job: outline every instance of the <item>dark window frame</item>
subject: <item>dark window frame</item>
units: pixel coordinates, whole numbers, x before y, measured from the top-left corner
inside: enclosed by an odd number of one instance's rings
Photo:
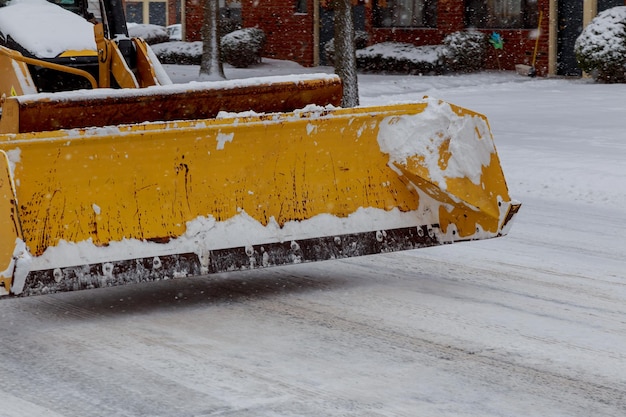
[[[307,14],[308,12],[308,4],[307,0],[295,0],[295,13],[298,14]]]
[[[482,29],[531,29],[536,28],[538,19],[537,0],[465,0],[464,5],[464,21],[466,27]],[[509,3],[512,11],[519,7],[519,13],[506,15],[506,4],[502,3]]]
[[[374,0],[373,5],[374,26],[378,28],[437,28],[437,6],[438,0]],[[402,14],[403,10],[408,10],[411,14]]]

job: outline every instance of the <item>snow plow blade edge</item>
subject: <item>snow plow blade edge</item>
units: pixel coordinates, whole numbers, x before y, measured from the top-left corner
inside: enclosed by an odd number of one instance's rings
[[[77,129],[0,136],[0,171],[0,230],[3,234],[0,251],[0,294],[29,295],[94,288],[138,282],[382,253],[506,235],[519,204],[510,199],[487,121],[483,116],[441,101],[428,99],[419,103],[350,109],[311,107],[294,112],[170,122],[154,122],[113,127]]]
[[[262,82],[250,83],[244,80],[199,83],[179,85],[155,86],[147,88],[115,90],[111,89],[8,97],[2,104],[2,117],[0,121],[0,133],[16,133],[48,131],[99,126],[112,126],[142,122],[165,121],[214,118],[221,111],[235,112],[254,111],[265,113],[290,111],[310,105],[340,105],[343,85],[338,77],[314,74],[309,76],[301,76],[291,79],[283,77],[264,77]]]

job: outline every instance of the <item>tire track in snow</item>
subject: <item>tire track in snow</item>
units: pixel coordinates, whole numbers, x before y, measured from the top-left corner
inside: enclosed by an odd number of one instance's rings
[[[572,376],[518,362],[506,353],[502,355],[494,350],[473,351],[460,346],[435,341],[438,335],[408,335],[405,330],[379,326],[372,322],[359,321],[339,316],[333,308],[318,304],[310,304],[306,307],[288,302],[270,301],[261,305],[260,310],[268,310],[280,316],[288,317],[292,320],[301,320],[321,328],[330,329],[340,333],[348,333],[355,339],[362,341],[366,340],[371,344],[370,348],[375,349],[384,354],[390,352],[389,347],[416,353],[430,357],[436,362],[435,366],[471,377],[484,378],[497,385],[511,383],[510,377],[514,375],[514,385],[536,396],[553,395],[553,400],[563,403],[564,408],[571,405],[571,399],[583,399],[586,407],[596,408],[596,412],[612,412],[616,410],[626,412],[626,385],[616,386],[611,382],[599,383],[594,380],[586,380],[583,375]]]
[[[261,318],[323,342],[318,345],[332,356],[347,353],[380,358],[391,365],[421,363],[442,373],[489,386],[516,389],[523,398],[547,398],[564,410],[589,411],[589,415],[624,415],[625,385],[559,366],[556,370],[546,361],[537,360],[529,362],[527,358],[481,344],[479,340],[466,341],[412,326],[406,327],[367,311],[370,305],[392,313],[407,312],[445,326],[449,323],[476,329],[487,328],[502,335],[514,335],[506,326],[482,323],[455,310],[436,309],[419,306],[419,299],[411,303],[410,297],[425,288],[433,292],[442,281],[446,286],[442,295],[451,301],[469,284],[488,294],[500,293],[523,297],[531,294],[509,286],[525,276],[502,276],[502,271],[469,267],[392,253],[381,257],[311,265],[304,268],[287,268],[247,274],[234,273],[233,278],[215,281],[202,279],[197,287],[211,293],[214,302],[203,303],[193,300],[180,306],[194,309],[229,306],[228,310],[238,312],[234,322]],[[151,286],[118,288],[96,292],[27,299],[31,306],[22,308],[33,320],[46,313],[59,334],[45,344],[71,347],[59,356],[39,354],[29,363],[40,364],[45,384],[19,372],[36,372],[36,367],[21,371],[15,367],[9,382],[17,380],[34,401],[61,411],[65,404],[51,400],[63,389],[74,390],[72,383],[95,384],[102,390],[93,398],[93,389],[81,389],[64,400],[77,407],[82,400],[82,415],[124,415],[124,409],[143,410],[145,415],[159,407],[174,417],[173,406],[165,397],[135,403],[129,392],[108,386],[115,373],[127,368],[117,376],[131,385],[127,389],[146,387],[159,395],[165,392],[174,397],[188,399],[189,404],[206,403],[213,394],[212,406],[186,411],[188,415],[223,415],[252,416],[264,411],[279,413],[286,410],[309,416],[313,407],[328,411],[328,415],[339,415],[337,410],[351,410],[361,416],[390,415],[389,404],[379,413],[377,400],[358,401],[342,392],[271,370],[245,357],[227,360],[229,345],[216,334],[216,339],[198,347],[183,342],[194,328],[187,322],[178,330],[170,328],[181,315],[171,308],[175,303],[142,310],[155,297],[151,294],[138,295],[145,291],[162,298],[191,285],[192,279]],[[49,336],[45,327],[38,322],[38,327],[26,333],[26,352],[37,349],[37,338]],[[85,363],[85,352],[97,352],[101,356],[85,370],[75,368]],[[200,388],[207,375],[221,376],[221,386]],[[62,364],[45,361],[74,357],[78,362],[67,372]],[[89,301],[91,297],[99,298],[101,294],[108,294],[97,309]],[[343,370],[368,378],[372,376],[368,371],[356,371],[354,366]],[[1,340],[2,352],[15,347],[15,341]],[[88,376],[89,372],[102,372],[108,362],[115,367],[94,378]],[[132,297],[137,306],[124,313],[121,309]],[[91,413],[98,407],[97,401],[108,402],[102,414]],[[40,390],[47,402],[33,394],[41,385],[57,387]],[[592,349],[591,353],[599,357],[616,352]],[[559,345],[561,341],[537,338],[541,343]],[[326,352],[312,352],[312,360],[320,360]],[[507,300],[495,300],[504,307],[516,307]],[[109,313],[109,304],[122,299],[126,300],[114,306],[114,313]],[[485,300],[467,295],[469,301],[480,303]],[[249,402],[236,405],[251,391]],[[538,301],[552,303],[551,297],[540,297]],[[391,283],[389,292],[376,292]],[[162,323],[162,317],[171,315],[170,322]],[[402,415],[405,410],[401,408],[390,414]],[[107,335],[119,334],[115,340],[107,340]],[[565,344],[565,348],[576,349],[579,345]],[[192,367],[193,363],[202,363],[202,369]],[[53,383],[51,375],[59,377],[60,381]],[[231,396],[220,399],[215,393]],[[59,322],[55,317],[69,319]],[[269,361],[281,361],[274,356]],[[289,403],[301,403],[300,408]]]
[[[490,292],[495,291],[504,295],[518,296],[526,299],[575,308],[567,312],[569,318],[577,314],[586,319],[589,314],[601,313],[603,319],[611,318],[618,333],[626,334],[625,318],[626,306],[618,289],[625,288],[626,284],[619,281],[599,280],[583,275],[562,274],[552,269],[505,263],[492,263],[490,268],[439,259],[431,255],[422,257],[418,255],[397,253],[382,255],[395,259],[402,260],[402,263],[388,261],[382,263],[372,257],[358,260],[341,260],[350,267],[346,270],[359,270],[366,274],[374,271],[389,278],[406,280],[427,278],[455,285],[470,278],[473,286],[478,287]],[[610,288],[601,291],[597,288],[597,281],[608,284]],[[497,298],[493,300],[475,300],[481,302],[501,303]],[[542,276],[557,279],[553,280],[541,279]],[[412,275],[406,270],[413,270],[416,275]],[[572,278],[578,279],[585,282],[574,282]],[[464,297],[470,297],[464,293]],[[514,304],[508,307],[514,308]]]
[[[57,360],[54,353],[38,351],[35,355],[15,351],[10,356],[9,366],[0,369],[4,382],[15,387],[22,395],[21,401],[55,410],[66,416],[82,416],[96,415],[118,416],[154,415],[155,410],[164,410],[165,414],[178,417],[186,414],[171,412],[166,399],[146,399],[130,397],[128,390],[144,389],[155,392],[165,391],[179,399],[187,396],[192,404],[210,403],[201,414],[194,413],[188,415],[235,416],[257,416],[265,410],[280,414],[281,410],[301,411],[310,415],[312,411],[306,403],[314,399],[320,408],[330,404],[334,407],[348,409],[363,409],[367,407],[336,395],[332,392],[243,366],[238,366],[236,361],[223,362],[196,350],[141,328],[130,326],[119,333],[119,321],[107,314],[105,302],[103,307],[92,310],[92,305],[80,302],[89,295],[75,293],[35,297],[26,300],[25,317],[36,318],[42,314],[51,322],[62,323],[59,318],[65,319],[71,331],[54,334],[54,330],[42,326],[22,333],[20,341],[30,352],[39,337],[47,338],[47,345],[61,346]],[[207,395],[214,387],[201,388],[202,376],[215,374],[215,370],[232,378],[254,379],[255,385],[270,387],[262,396],[270,398],[240,406],[215,398],[208,400]],[[235,281],[213,285],[237,296],[235,300],[255,301],[258,288],[267,285],[267,280],[262,280],[240,288]],[[279,281],[291,286],[320,287],[320,281],[309,278],[303,277],[269,279],[273,282]],[[85,352],[94,352],[94,357],[86,369],[76,369],[73,363],[63,363],[63,357],[73,356],[79,363],[84,363]],[[126,371],[118,374],[119,384],[115,383],[106,363],[118,370],[132,366],[132,376]],[[171,363],[161,367],[157,363],[166,364],[165,358],[182,367],[192,363],[198,364],[185,373],[180,368],[173,372]],[[15,344],[15,340],[0,340],[0,352],[9,351]],[[113,288],[110,293],[123,295],[120,299],[129,298],[123,288]],[[370,409],[359,414],[375,417],[384,415]],[[118,333],[115,340],[103,340],[103,335]],[[199,364],[209,370],[195,377]],[[137,380],[130,386],[120,387],[124,381]],[[143,357],[140,364],[135,363],[142,352],[149,358]],[[98,387],[98,394],[88,387]],[[398,416],[411,416],[398,412]],[[139,290],[136,286],[130,294]],[[234,389],[227,386],[221,390]],[[72,408],[81,411],[73,413]],[[300,402],[305,405],[292,405]],[[109,301],[116,299],[111,295]]]

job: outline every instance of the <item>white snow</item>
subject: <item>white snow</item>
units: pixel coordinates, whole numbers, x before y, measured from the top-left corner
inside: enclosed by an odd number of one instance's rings
[[[626,54],[626,29],[625,25],[626,19],[626,6],[620,6],[607,9],[599,13],[584,29],[579,37],[576,41],[576,51],[587,56],[587,60],[591,58],[599,62],[603,60],[618,60]]]
[[[218,222],[212,217],[199,217],[186,223],[186,232],[181,236],[166,243],[157,243],[131,239],[115,241],[104,247],[95,245],[91,240],[79,242],[62,241],[56,246],[47,248],[41,256],[35,257],[30,261],[31,270],[43,270],[87,264],[96,264],[114,260],[121,260],[186,253],[196,253],[202,259],[209,250],[233,248],[311,238],[322,236],[330,236],[371,231],[374,223],[377,229],[389,229],[415,226],[415,212],[401,212],[396,209],[389,211],[371,208],[361,208],[344,219],[328,214],[321,214],[305,221],[290,221],[280,227],[273,217],[266,227],[243,211],[226,221]],[[439,204],[423,196],[420,201],[425,202],[418,210],[436,213]],[[450,230],[447,235],[441,237],[442,241],[453,242],[453,237]],[[484,233],[483,238],[494,236]],[[94,212],[99,207],[94,204]],[[429,218],[423,215],[419,218]]]
[[[211,89],[224,89],[240,87],[251,87],[275,83],[291,83],[295,84],[312,80],[323,79],[330,80],[337,79],[337,75],[322,73],[314,73],[312,74],[298,74],[283,76],[259,76],[242,79],[236,79],[216,81],[194,81],[182,84],[178,83],[155,86],[148,87],[140,90],[136,89],[109,89],[81,90],[53,93],[42,93],[35,95],[38,98],[47,98],[59,101],[77,99],[84,99],[86,95],[95,99],[105,97],[124,98],[138,96],[155,95],[171,93],[183,93]],[[27,102],[35,98],[33,95],[24,95],[16,98],[21,102]]]
[[[626,85],[602,85],[583,79],[533,79],[508,72],[485,72],[472,75],[431,77],[361,74],[359,89],[362,106],[421,100],[427,94],[487,115],[511,194],[524,204],[509,235],[504,238],[339,261],[37,297],[1,301],[0,375],[3,416],[12,417],[45,414],[69,417],[91,415],[156,415],[167,417],[186,415],[287,416],[471,416],[492,417],[626,416],[626,326],[626,131],[624,122]],[[320,72],[320,68],[307,69],[289,63],[264,59],[264,64],[245,70],[224,67],[230,79],[290,73]],[[174,82],[195,80],[198,67],[165,66]]]
[[[12,175],[14,175],[15,168],[17,163],[20,163],[21,159],[21,151],[19,147],[15,148],[6,152],[8,159],[9,163],[9,167]]]
[[[461,116],[454,112],[449,104],[433,98],[426,99],[427,107],[423,112],[412,116],[389,117],[381,123],[378,139],[382,150],[390,155],[390,161],[404,163],[411,156],[423,157],[423,164],[431,175],[431,179],[443,190],[447,189],[446,178],[457,178],[468,177],[475,185],[480,183],[483,166],[488,166],[492,155],[495,150],[486,120],[478,116]],[[445,141],[449,142],[448,148],[452,156],[442,169],[440,150]]]
[[[11,261],[9,265],[5,271],[0,271],[0,277],[12,277],[13,279],[11,287],[11,292],[14,294],[20,294],[23,290],[26,278],[31,269],[32,258],[27,249],[25,242],[21,238],[16,238],[14,244],[14,248]],[[0,293],[0,296],[5,294]]]
[[[435,45],[416,46],[412,44],[392,42],[381,42],[356,51],[357,57],[390,57],[399,60],[405,60],[415,62],[421,62],[436,63],[441,57],[441,46]]]
[[[96,51],[96,46],[94,38],[94,25],[76,14],[45,0],[11,0],[7,6],[0,8],[0,25],[3,31],[35,56],[41,58],[53,58],[68,50],[82,51],[83,50]],[[42,32],[46,36],[41,36]]]
[[[127,27],[130,37],[139,37],[145,40],[150,38],[163,37],[168,38],[167,30],[163,26],[151,24],[140,24],[136,23],[128,22]]]
[[[232,141],[234,137],[234,132],[229,133],[227,134],[219,132],[216,139],[217,143],[216,149],[219,150],[223,150],[225,145],[225,143],[229,142],[233,142]]]

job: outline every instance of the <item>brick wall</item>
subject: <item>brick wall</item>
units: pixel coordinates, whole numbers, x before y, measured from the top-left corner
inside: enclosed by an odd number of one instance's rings
[[[437,10],[437,28],[445,37],[445,34],[461,30],[464,28],[464,0],[439,0]]]
[[[417,45],[424,45],[439,44],[447,34],[465,29],[464,24],[464,0],[439,0],[437,10],[437,28],[376,28],[368,25],[371,35],[371,43],[391,41],[411,43]],[[526,64],[530,65],[535,45],[535,37],[536,29],[518,29],[514,30],[500,29],[485,29],[481,31],[490,36],[494,31],[499,33],[505,40],[504,48],[496,50],[490,47],[488,51],[488,58],[486,64],[488,69],[501,69],[514,70],[516,64]],[[549,0],[538,0],[538,9],[543,11],[542,25],[536,64],[538,75],[546,75],[548,70],[548,29]],[[368,19],[372,20],[371,10]]]
[[[390,41],[410,43],[417,45],[426,45],[439,44],[447,34],[463,29],[464,19],[464,8],[462,0],[439,0],[437,6],[437,28],[377,28],[370,25],[371,35],[371,43],[376,43]],[[368,16],[371,23],[373,18],[370,5]]]
[[[263,30],[267,37],[267,41],[264,56],[271,58],[291,60],[298,62],[303,65],[309,66],[313,65],[314,57],[314,47],[313,0],[307,1],[308,13],[296,13],[294,0],[276,0],[272,1],[248,0],[242,0],[242,18],[244,27],[257,27]]]
[[[201,32],[203,17],[202,0],[185,0],[185,41],[197,41],[201,40]]]
[[[311,66],[314,62],[314,45],[313,0],[307,1],[308,13],[301,14],[295,12],[295,0],[242,0],[242,13],[243,27],[257,27],[262,29],[268,37],[264,56],[270,58],[292,60],[306,66]],[[447,34],[464,29],[464,0],[439,0],[437,8],[437,28],[373,28],[372,1],[366,2],[366,29],[371,33],[370,44],[388,41],[405,42],[417,45],[439,44]],[[518,63],[530,64],[535,44],[536,29],[509,30],[505,29],[489,30],[480,30],[489,36],[495,30],[505,39],[504,49],[489,48],[487,68],[513,70]],[[538,75],[546,75],[548,68],[548,40],[549,0],[538,0],[538,8],[543,11],[542,25],[536,64]],[[200,31],[202,23],[202,0],[186,0],[186,36],[188,41],[201,40]]]
[[[492,69],[497,69],[514,70],[516,64],[522,64],[531,65],[535,46],[537,43],[537,55],[535,65],[537,71],[537,75],[542,76],[548,74],[549,54],[549,0],[538,0],[538,8],[543,14],[538,42],[536,37],[537,33],[537,29],[526,29],[510,30],[504,29],[486,30],[482,30],[486,35],[490,36],[494,31],[500,34],[504,40],[504,49],[495,49],[490,47],[487,62],[487,68]]]

